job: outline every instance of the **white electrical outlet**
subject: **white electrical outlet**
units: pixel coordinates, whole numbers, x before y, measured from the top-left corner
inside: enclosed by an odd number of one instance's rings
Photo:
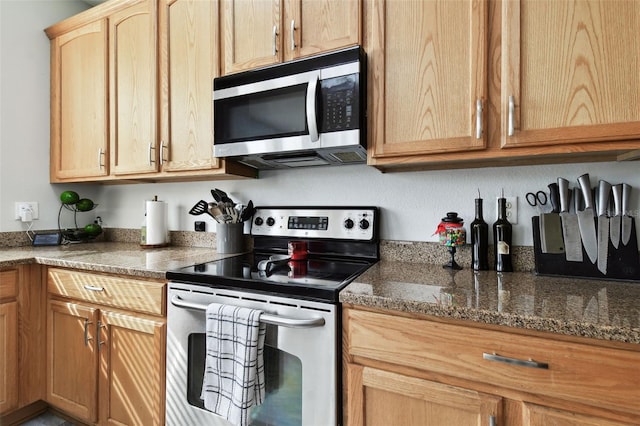
[[[15,202],[15,220],[21,220],[27,222],[33,220],[39,219],[39,211],[38,202]]]
[[[518,220],[518,207],[517,203],[518,201],[517,197],[505,197],[506,201],[506,217],[508,221],[512,224],[517,224]]]

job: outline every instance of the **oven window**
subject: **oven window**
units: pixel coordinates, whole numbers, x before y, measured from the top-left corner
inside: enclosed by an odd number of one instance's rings
[[[277,137],[296,136],[308,134],[306,116],[306,93],[307,83],[303,84],[215,101],[215,143],[227,143],[241,141],[268,139]]]
[[[266,392],[266,400],[259,406],[254,408],[251,414],[251,426],[298,426],[302,424],[302,364],[300,359],[293,355],[265,344],[264,357]],[[200,398],[203,380],[206,350],[204,333],[189,334],[187,397],[189,404],[204,409],[204,403]]]

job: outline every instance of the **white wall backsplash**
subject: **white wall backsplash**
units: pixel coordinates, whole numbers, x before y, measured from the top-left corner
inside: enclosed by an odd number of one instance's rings
[[[33,224],[35,230],[56,228],[59,205],[58,196],[63,190],[72,189],[100,204],[95,212],[79,215],[79,226],[89,222],[96,215],[100,215],[107,227],[138,228],[144,218],[144,201],[156,195],[169,204],[169,226],[171,230],[193,230],[193,222],[200,219],[208,222],[208,231],[215,231],[215,224],[209,216],[194,217],[187,212],[200,199],[211,201],[210,189],[217,187],[227,191],[234,200],[245,203],[250,199],[257,205],[374,205],[382,208],[382,226],[381,235],[383,239],[417,241],[437,241],[432,235],[441,218],[449,211],[458,211],[468,226],[473,219],[475,198],[479,189],[485,202],[485,219],[490,225],[496,218],[496,198],[503,188],[506,196],[519,196],[519,217],[514,229],[514,244],[519,245],[532,245],[530,217],[538,212],[527,205],[523,195],[528,191],[543,189],[560,175],[574,182],[581,173],[590,172],[593,186],[600,177],[613,183],[626,182],[638,189],[631,201],[632,209],[639,210],[640,177],[637,163],[603,163],[475,169],[384,174],[366,166],[351,166],[297,169],[289,171],[263,171],[259,180],[208,181],[204,182],[122,185],[51,185],[49,181],[49,41],[42,29],[87,8],[87,4],[77,0],[0,0],[0,87],[1,91],[0,162],[0,231],[26,230],[26,225],[13,219],[14,201],[39,201],[40,219]]]
[[[208,231],[215,231],[215,222],[208,215],[194,216],[188,214],[189,209],[199,200],[213,201],[210,189],[219,188],[225,191],[238,203],[246,203],[251,199],[257,205],[372,205],[382,207],[382,239],[417,241],[438,241],[433,232],[447,211],[456,211],[464,218],[466,226],[474,219],[474,200],[479,189],[484,200],[484,218],[490,224],[496,220],[496,199],[503,188],[506,196],[518,196],[518,224],[514,226],[514,245],[532,245],[531,217],[539,212],[527,204],[524,195],[527,191],[547,190],[547,185],[561,175],[577,185],[576,178],[583,173],[590,173],[593,187],[602,178],[612,183],[627,182],[640,191],[640,176],[637,172],[638,163],[627,163],[598,163],[539,166],[491,168],[384,174],[369,166],[320,167],[282,171],[262,171],[258,180],[211,181],[196,183],[177,183],[104,186],[98,196],[98,213],[104,220],[105,227],[139,228],[144,216],[144,201],[156,196],[169,203],[169,226],[171,230],[193,230],[193,221],[206,220]],[[639,194],[635,193],[631,201],[633,208],[638,210]]]

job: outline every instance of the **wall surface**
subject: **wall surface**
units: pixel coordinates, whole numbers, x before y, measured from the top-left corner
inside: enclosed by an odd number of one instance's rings
[[[26,230],[28,225],[14,219],[14,201],[35,201],[39,203],[40,219],[33,222],[33,229],[53,229],[57,227],[57,215],[60,204],[58,200],[59,193],[66,189],[76,189],[82,196],[93,197],[96,190],[93,186],[79,185],[49,185],[49,86],[50,66],[49,41],[43,30],[48,26],[88,8],[88,4],[75,0],[0,0],[0,197],[0,231],[15,231]]]
[[[203,182],[101,186],[95,185],[50,185],[48,176],[49,134],[49,42],[42,29],[87,7],[78,0],[0,0],[1,26],[1,88],[2,94],[0,154],[0,231],[26,230],[25,225],[13,219],[13,201],[40,201],[41,219],[34,224],[34,229],[50,229],[56,227],[59,193],[66,189],[74,189],[100,204],[94,213],[101,216],[106,227],[139,228],[144,217],[144,201],[156,195],[169,203],[169,227],[173,230],[192,230],[194,220],[206,220],[208,231],[215,231],[215,223],[207,216],[193,217],[187,211],[200,199],[211,201],[210,189],[217,187],[227,191],[235,201],[245,203],[251,199],[257,205],[374,205],[382,208],[382,239],[413,241],[437,241],[432,232],[447,211],[457,211],[468,225],[473,219],[475,199],[479,190],[485,202],[485,219],[490,225],[496,218],[495,200],[503,189],[506,196],[519,196],[518,223],[514,228],[514,245],[532,245],[531,216],[539,212],[524,201],[525,192],[544,189],[560,175],[575,183],[577,177],[586,172],[590,173],[593,186],[601,178],[613,183],[626,182],[639,189],[632,197],[631,205],[637,216],[640,203],[640,163],[601,163],[495,168],[385,174],[367,166],[330,167],[261,172],[261,178],[257,180],[209,181]]]

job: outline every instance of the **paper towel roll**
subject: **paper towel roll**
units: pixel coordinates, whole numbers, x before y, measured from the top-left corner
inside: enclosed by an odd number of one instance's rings
[[[168,243],[167,211],[167,203],[160,201],[146,201],[145,209],[146,213],[146,241],[145,245],[164,245]]]

